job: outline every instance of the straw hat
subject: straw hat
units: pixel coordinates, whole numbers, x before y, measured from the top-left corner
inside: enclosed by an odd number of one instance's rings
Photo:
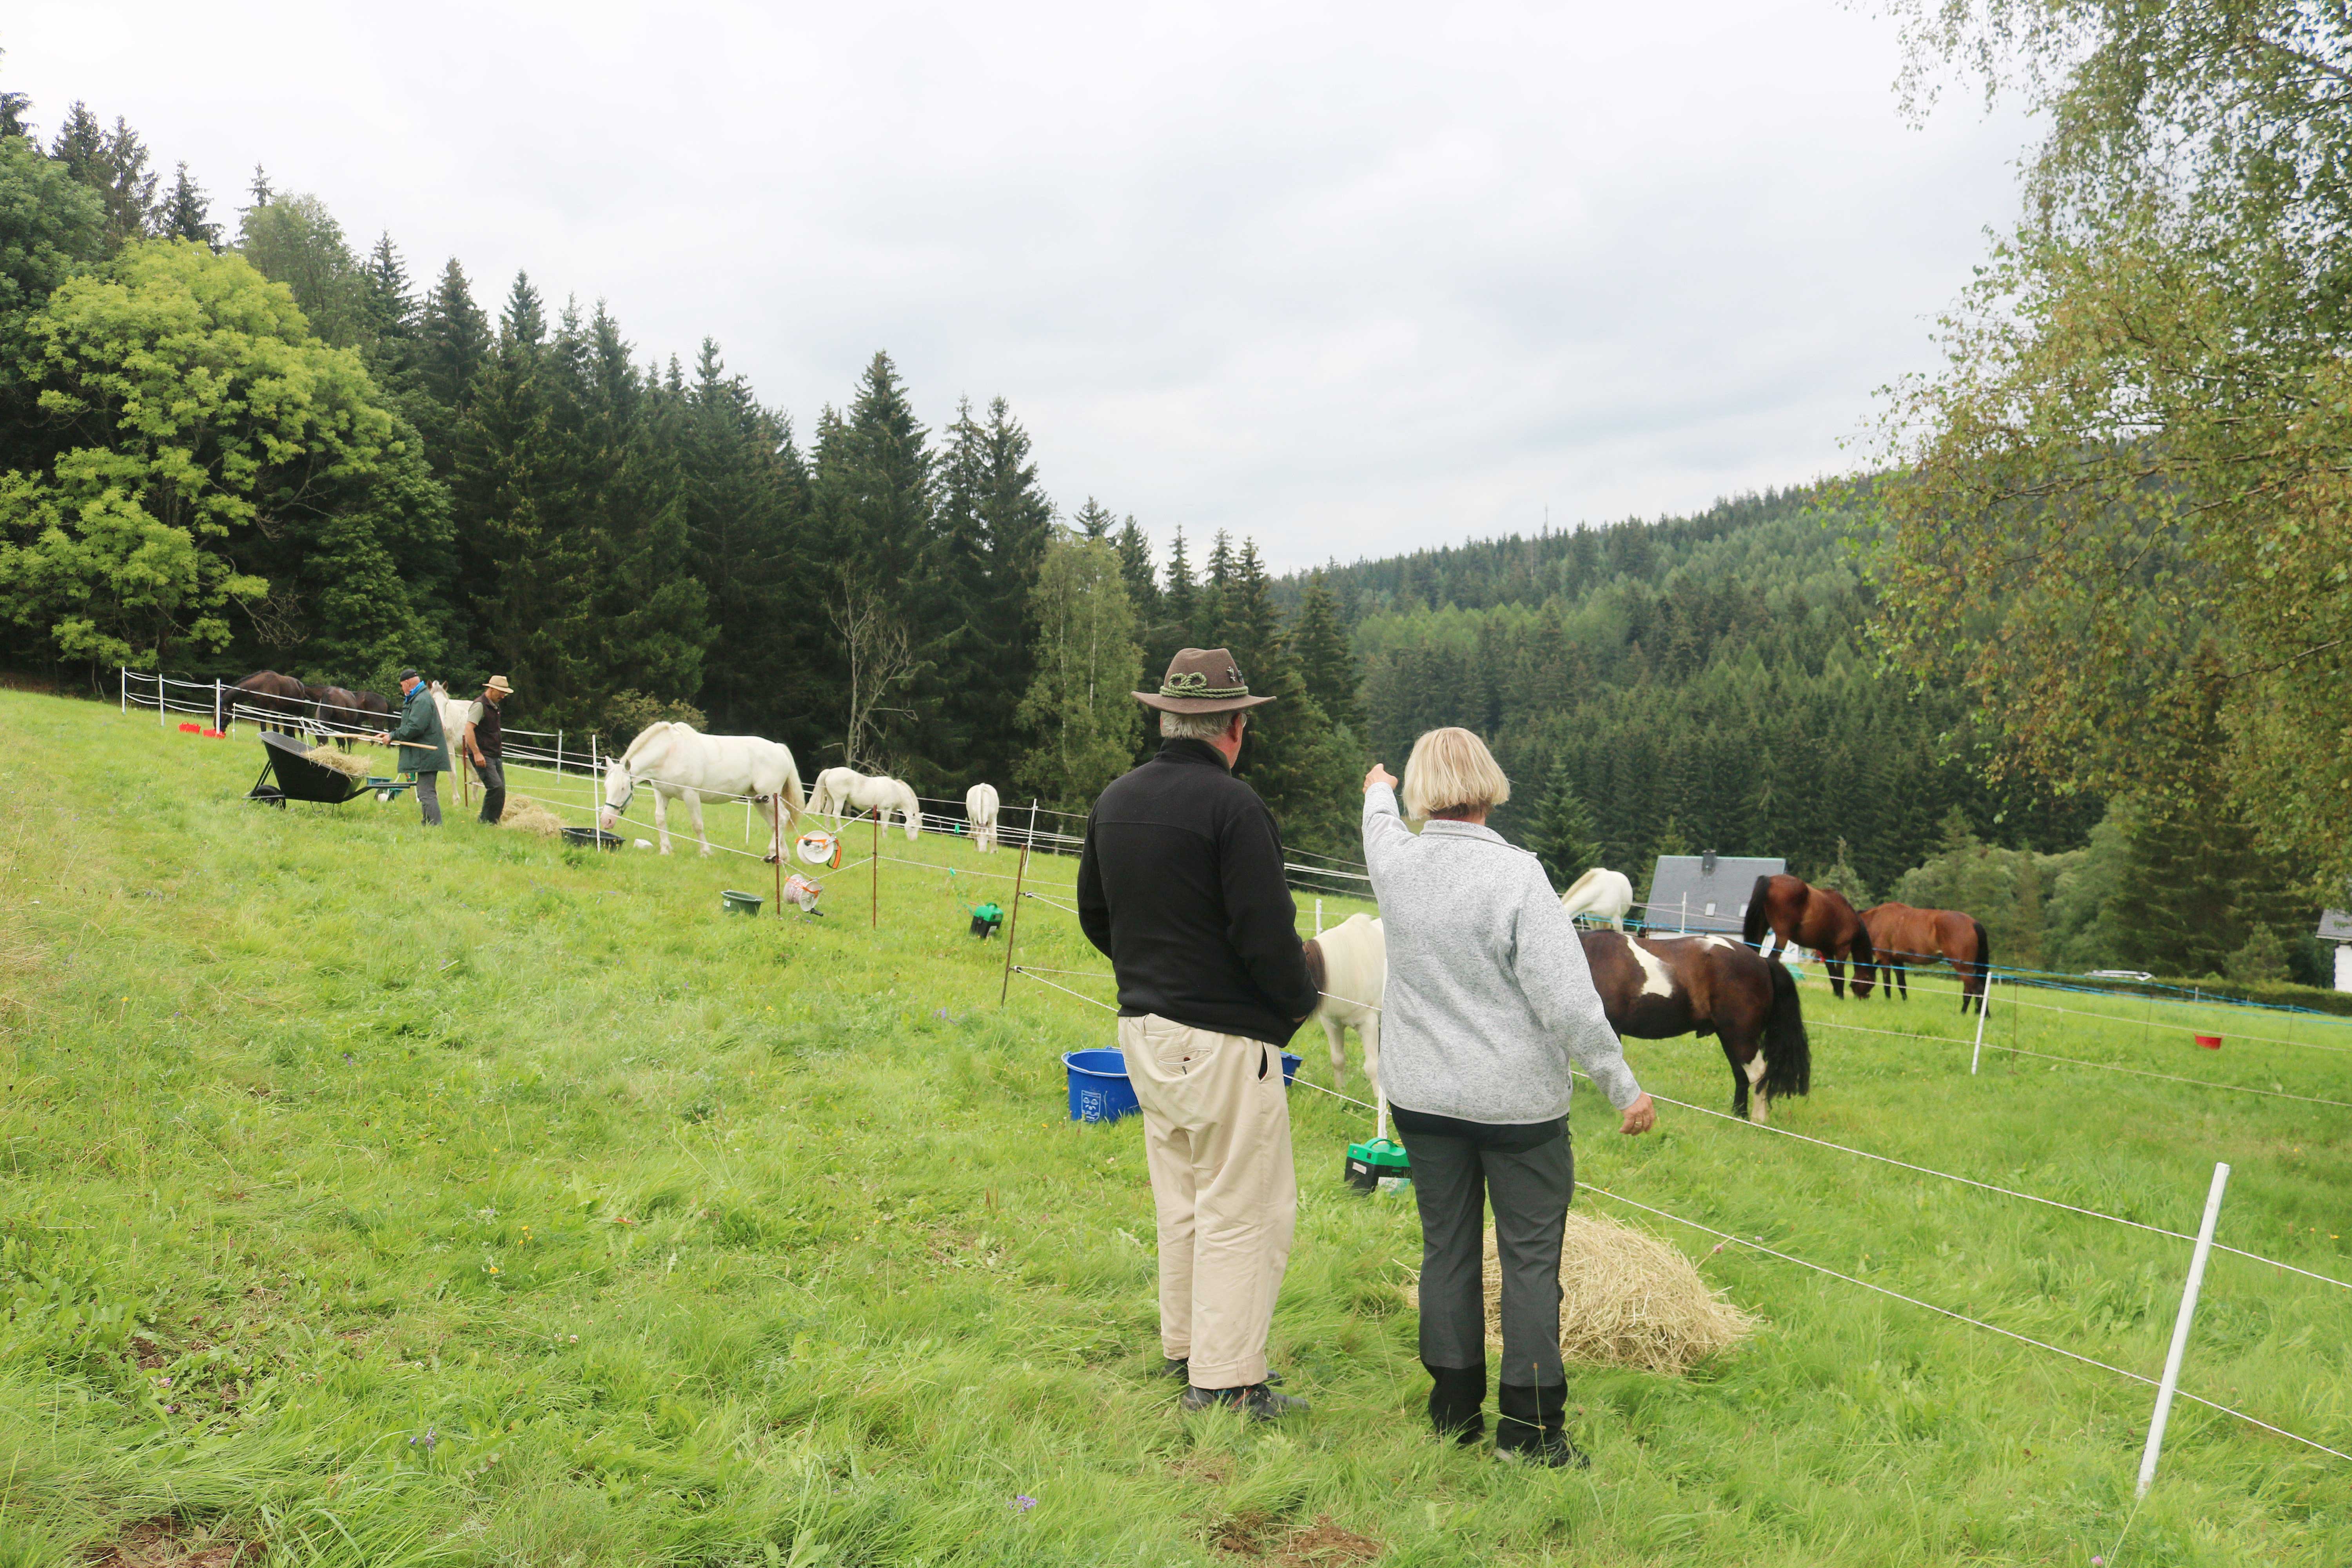
[[[1158,693],[1134,692],[1135,699],[1148,707],[1169,712],[1193,714],[1244,710],[1276,700],[1271,696],[1250,696],[1247,684],[1230,652],[1226,648],[1202,649],[1185,647],[1172,658]]]
[[[485,690],[494,691],[502,696],[511,694],[513,689],[503,674],[491,677],[486,684]]]

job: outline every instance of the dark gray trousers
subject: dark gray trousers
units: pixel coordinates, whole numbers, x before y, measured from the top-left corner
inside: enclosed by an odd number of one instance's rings
[[[487,757],[475,769],[484,787],[484,800],[480,818],[483,823],[495,826],[501,818],[507,793],[501,758]]]
[[[420,772],[416,776],[415,794],[421,808],[423,826],[441,826],[442,820],[436,789],[437,773],[433,772]]]
[[[1481,1148],[1469,1140],[1405,1132],[1412,1180],[1423,1232],[1423,1261],[1419,1288],[1421,1358],[1428,1367],[1483,1369],[1486,1358],[1483,1284],[1485,1213],[1491,1198],[1501,1272],[1501,1318],[1504,1349],[1499,1382],[1523,1385],[1561,1384],[1565,1380],[1559,1347],[1560,1292],[1559,1281],[1565,1217],[1573,1192],[1573,1159],[1567,1134],[1517,1153]]]

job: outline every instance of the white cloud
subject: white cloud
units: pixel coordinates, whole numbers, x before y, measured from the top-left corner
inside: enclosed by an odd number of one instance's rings
[[[1035,435],[1045,483],[1066,508],[1091,493],[1152,528],[1254,533],[1278,564],[1395,550],[1554,521],[1693,509],[1728,490],[1803,480],[1837,467],[1879,384],[1931,363],[1926,320],[1953,297],[2011,201],[2009,167],[2025,127],[1958,113],[1915,132],[1895,112],[1892,24],[1825,4],[1604,7],[1197,5],[1129,16],[1104,6],[845,7],[415,5],[364,12],[308,4],[80,4],[41,5],[0,31],[5,78],[51,126],[74,97],[132,121],[167,163],[184,157],[226,209],[260,161],[280,189],[316,190],[359,238],[389,228],[420,276],[458,255],[490,310],[520,266],[552,297],[605,298],[644,353],[688,355],[705,332],[805,430],[879,346],[894,353],[935,426],[961,394],[1007,396]]]

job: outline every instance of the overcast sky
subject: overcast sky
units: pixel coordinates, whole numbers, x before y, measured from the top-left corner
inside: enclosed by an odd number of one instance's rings
[[[802,429],[885,347],[937,428],[961,395],[1006,397],[1034,436],[1045,484],[1066,512],[1090,494],[1153,531],[1251,533],[1285,567],[1558,524],[1701,509],[1717,497],[1839,470],[1881,384],[1934,363],[1927,331],[2010,213],[2022,122],[1950,107],[1922,131],[1897,113],[1893,24],[1830,1],[1698,0],[1678,6],[1034,5],[376,5],[16,0],[0,27],[0,82],[31,94],[45,133],[76,97],[134,124],[165,166],[184,158],[230,223],[257,161],[280,189],[317,192],[360,243],[388,228],[420,278],[457,255],[492,312],[519,266],[552,299],[606,300],[643,354],[689,357],[704,334]]]

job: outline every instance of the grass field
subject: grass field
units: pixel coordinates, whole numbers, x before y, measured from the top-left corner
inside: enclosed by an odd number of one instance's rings
[[[1658,1231],[1766,1326],[1692,1379],[1574,1371],[1573,1426],[1591,1470],[1529,1475],[1428,1440],[1404,1285],[1419,1243],[1410,1206],[1342,1191],[1341,1146],[1367,1130],[1352,1106],[1295,1091],[1303,1210],[1274,1350],[1312,1415],[1273,1431],[1180,1417],[1155,1366],[1150,1208],[1136,1127],[1067,1123],[1058,1053],[1108,1039],[1107,1014],[1023,980],[998,1009],[1002,944],[974,942],[944,869],[885,865],[880,931],[867,929],[865,868],[831,876],[824,921],[723,916],[719,889],[768,885],[752,861],[580,852],[464,820],[425,836],[408,803],[267,810],[243,803],[259,746],[182,736],[97,705],[0,693],[0,1564],[154,1562],[259,1541],[273,1563],[2026,1563],[2341,1564],[2352,1558],[2352,1466],[2192,1406],[2176,1410],[2160,1484],[2135,1513],[2131,1484],[2151,1399],[2142,1386],[1609,1203],[1578,1200]],[[1805,997],[1816,1027],[1814,1093],[1777,1110],[1785,1127],[2171,1228],[2193,1231],[2213,1161],[2233,1163],[2222,1241],[2352,1279],[2352,1111],[2000,1055],[1969,1076],[1969,1019],[1917,985],[1909,1004]],[[2139,1373],[2161,1366],[2187,1247],[1667,1107],[1655,1137],[1625,1142],[1593,1096],[1574,1115],[1581,1178],[1619,1194]],[[2216,1255],[2184,1386],[2352,1452],[2352,1293]],[[2232,1040],[2217,1057],[2108,1003],[2112,1019],[2018,1014],[2027,1048],[2352,1100],[2352,1055]],[[1729,1077],[1712,1041],[1633,1046],[1654,1090],[1721,1109]],[[1033,902],[1021,914],[1024,962],[1100,971],[1066,913]],[[1013,866],[930,837],[892,850],[971,871]],[[1044,860],[1035,880],[1067,888],[1071,861]]]

